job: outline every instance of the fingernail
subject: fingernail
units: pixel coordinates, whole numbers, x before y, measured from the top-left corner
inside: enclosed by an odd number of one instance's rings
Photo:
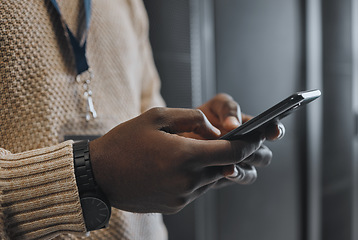
[[[279,130],[279,134],[276,139],[278,140],[282,138],[283,138],[285,131],[285,129],[281,123],[280,122],[277,126],[278,130]]]
[[[261,133],[260,136],[260,140],[259,144],[260,146],[266,141],[266,137],[265,133]]]
[[[245,171],[240,168],[239,169],[236,165],[235,167],[235,171],[232,175],[227,177],[227,179],[228,179],[235,182],[239,183],[243,183],[242,182],[245,177]]]
[[[238,120],[237,118],[232,116],[233,117],[229,117],[230,120],[232,125],[239,126],[240,124],[239,118]]]
[[[226,118],[224,123],[224,127],[227,128],[235,128],[239,126],[240,124],[239,120],[235,117],[234,116],[230,116]]]
[[[234,172],[226,177],[230,178],[234,178],[238,177],[239,173],[237,168],[235,165],[234,170]]]
[[[221,135],[221,131],[217,128],[213,126],[212,129],[216,135],[220,136]]]

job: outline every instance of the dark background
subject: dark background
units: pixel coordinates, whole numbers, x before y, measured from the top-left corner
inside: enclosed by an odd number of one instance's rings
[[[254,116],[294,92],[318,87],[324,95],[306,108],[283,120],[286,127],[286,135],[281,141],[266,143],[275,154],[272,163],[268,168],[258,170],[259,177],[256,183],[250,186],[234,186],[209,192],[176,215],[164,216],[171,240],[232,240],[236,239],[253,240],[269,239],[278,240],[331,240],[352,240],[357,239],[357,147],[356,117],[358,101],[357,66],[357,6],[354,0],[333,1],[300,0],[144,0],[150,21],[150,35],[155,61],[162,80],[162,94],[169,107],[196,107],[220,92],[230,93],[239,103],[243,111]]]

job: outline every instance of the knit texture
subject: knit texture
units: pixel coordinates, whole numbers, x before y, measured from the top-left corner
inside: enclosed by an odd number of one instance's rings
[[[49,1],[27,0],[29,1],[0,1],[0,238],[23,239],[53,238],[60,239],[79,239],[78,233],[85,234],[84,224],[74,177],[71,141],[63,142],[67,135],[102,135],[120,123],[136,116],[151,107],[165,105],[159,93],[160,83],[153,61],[148,38],[148,23],[143,3],[139,0],[92,0],[91,23],[87,41],[87,53],[88,61],[94,73],[94,78],[91,83],[94,105],[99,117],[88,122],[85,120],[86,102],[83,96],[83,85],[75,81],[76,73],[73,54],[60,17]],[[166,239],[166,231],[159,214],[134,214],[113,209],[109,228],[92,232],[87,239]],[[83,14],[81,0],[62,1],[58,0],[64,19],[76,36],[81,36],[81,21]]]
[[[72,140],[58,145],[38,150],[15,154],[6,154],[2,155],[0,163],[1,171],[0,179],[1,189],[1,202],[2,212],[6,217],[1,219],[2,225],[6,224],[7,234],[12,239],[46,239],[54,235],[53,231],[60,232],[84,232],[85,230],[81,213],[81,207],[78,201],[78,194],[76,190],[77,186],[74,180],[74,172],[68,170],[73,168],[72,145]]]

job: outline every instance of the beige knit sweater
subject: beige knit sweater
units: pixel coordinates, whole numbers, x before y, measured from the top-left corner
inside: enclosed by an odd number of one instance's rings
[[[94,104],[99,117],[87,123],[84,117],[86,106],[83,96],[82,84],[75,82],[75,66],[71,48],[58,15],[49,1],[39,0],[24,1],[16,0],[0,1],[0,239],[78,239],[86,233],[74,175],[72,149],[72,141],[63,142],[66,135],[102,135],[118,124],[136,116],[148,108],[164,104],[159,92],[159,81],[153,62],[147,34],[148,30],[147,18],[142,0],[93,0],[92,5],[92,19],[87,44],[87,57],[94,74],[92,86]],[[89,239],[134,239],[157,240],[166,239],[166,232],[160,214],[134,214],[113,209],[109,229],[91,232]],[[82,14],[82,0],[58,0],[63,16],[74,33],[80,32],[77,26]]]

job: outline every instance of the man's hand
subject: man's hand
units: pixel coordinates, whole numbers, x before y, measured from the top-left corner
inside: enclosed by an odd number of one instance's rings
[[[205,114],[208,119],[215,127],[221,131],[221,136],[238,127],[242,124],[250,120],[253,117],[242,113],[239,104],[233,100],[232,96],[225,94],[219,94],[198,108]],[[254,182],[257,177],[256,167],[262,167],[270,164],[272,157],[272,152],[266,146],[262,145],[259,149],[241,163],[231,167],[234,172],[231,177],[229,177],[230,180],[240,184],[249,184]],[[281,122],[277,122],[270,125],[265,129],[265,139],[270,140],[274,140],[282,138],[284,135],[285,129]],[[220,187],[231,183],[224,179],[223,179],[216,184],[216,187]],[[200,139],[204,138],[193,133],[185,133],[184,136]]]
[[[205,139],[217,139],[221,133],[212,125],[200,110],[182,109],[154,108],[131,120],[119,125],[102,137],[90,143],[90,155],[96,181],[109,199],[113,207],[133,212],[148,212],[175,213],[202,194],[222,179],[234,173],[233,165],[246,159],[258,150],[266,136],[259,136],[249,141],[200,140],[179,136],[178,133],[191,132]]]

